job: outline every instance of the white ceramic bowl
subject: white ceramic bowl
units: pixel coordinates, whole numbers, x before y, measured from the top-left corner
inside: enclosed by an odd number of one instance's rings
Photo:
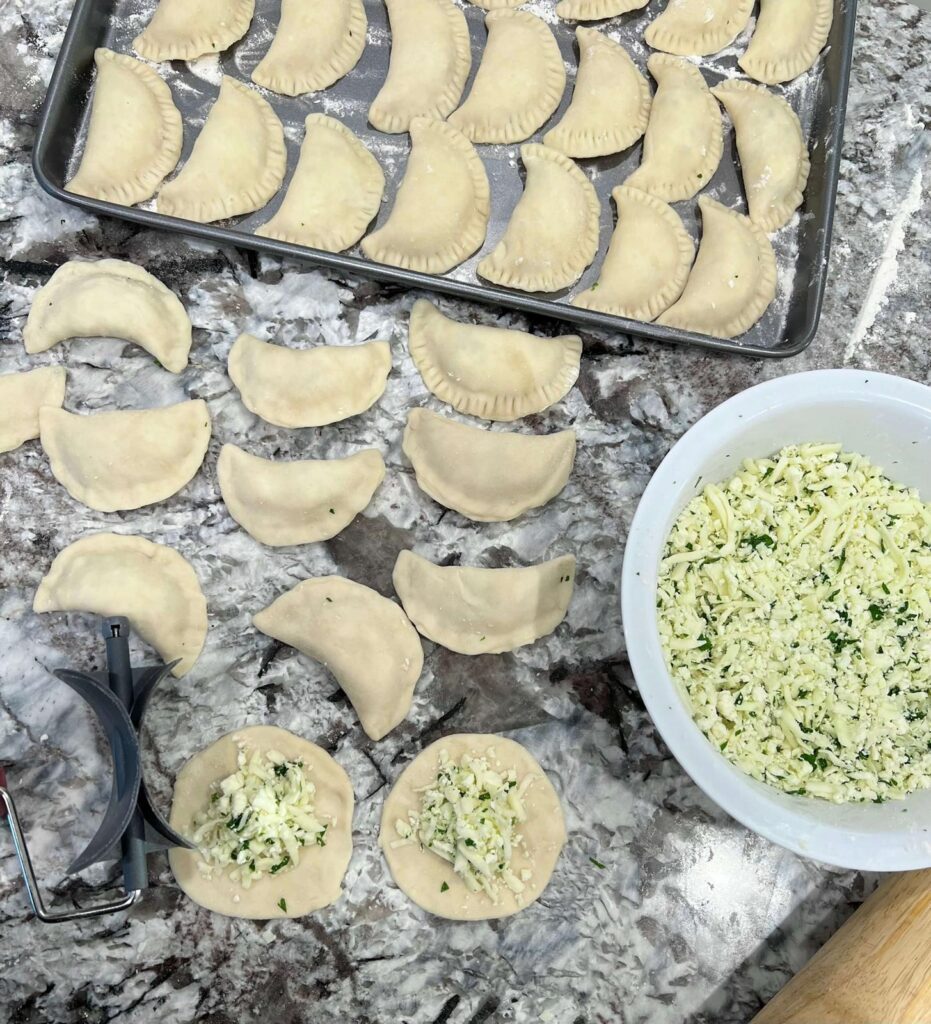
[[[709,482],[723,482],[735,473],[744,458],[766,456],[791,443],[838,442],[847,450],[866,455],[893,480],[917,488],[925,501],[931,500],[931,388],[893,376],[853,370],[825,370],[787,376],[753,387],[720,405],[689,430],[671,450],[650,481],[637,510],[627,543],[622,576],[623,622],[630,661],[642,697],[662,737],[691,778],[726,811],[750,829],[802,855],[837,866],[870,871],[893,871],[931,867],[931,789],[881,804],[834,804],[800,796],[789,796],[748,776],[734,766],[707,740],[692,719],[679,686],[667,673],[656,621],[655,596],[658,567],[669,530],[685,505]]]

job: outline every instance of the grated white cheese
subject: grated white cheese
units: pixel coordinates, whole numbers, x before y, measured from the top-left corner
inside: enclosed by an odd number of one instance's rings
[[[863,456],[841,452],[840,445],[808,444],[784,448],[775,457],[745,461],[742,471],[721,487],[711,484],[682,511],[669,536],[658,583],[658,624],[669,670],[686,691],[696,723],[729,760],[755,778],[792,793],[845,802],[896,798],[931,785],[931,509],[916,494],[889,480]]]

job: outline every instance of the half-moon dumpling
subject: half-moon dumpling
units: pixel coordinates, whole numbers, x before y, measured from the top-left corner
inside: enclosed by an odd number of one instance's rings
[[[0,453],[12,451],[28,440],[39,437],[39,409],[44,406],[62,407],[66,385],[66,371],[63,367],[49,366],[23,372],[0,375]]]
[[[312,113],[305,120],[305,136],[298,163],[281,205],[272,218],[255,230],[258,235],[331,252],[340,252],[356,244],[378,211],[384,190],[384,175],[378,161],[355,134],[338,120],[320,113]]]
[[[476,143],[512,143],[527,139],[551,116],[558,106],[565,88],[566,72],[556,39],[550,29],[542,19],[528,12],[499,9],[490,12],[485,19],[489,36],[471,89],[463,105],[449,117],[449,122]]]
[[[716,53],[733,41],[747,25],[755,0],[669,0],[666,6],[643,32],[646,43],[655,49],[682,56],[698,56]]]
[[[76,174],[65,186],[68,192],[129,206],[150,198],[177,163],[181,153],[183,132],[181,116],[173,101],[170,89],[154,70],[139,60],[99,47],[94,53],[97,72],[89,125],[81,161]]]
[[[650,0],[560,0],[556,5],[556,15],[563,20],[590,21],[607,19],[645,7]]]
[[[571,430],[543,435],[493,431],[460,423],[424,409],[411,409],[403,439],[403,450],[412,463],[419,487],[441,505],[478,522],[502,522],[514,519],[531,509],[543,506],[563,490],[571,472],[576,452],[576,434]]]
[[[574,556],[567,555],[525,568],[482,568],[455,566],[438,566],[408,550],[401,550],[394,569],[393,582],[405,611],[421,634],[454,652],[471,655],[503,653],[531,643],[553,631],[565,617],[572,596],[576,562]]]
[[[40,409],[41,443],[49,459],[53,474],[75,499],[96,510],[106,512],[134,509],[166,499],[178,491],[193,478],[204,459],[211,434],[210,416],[204,400],[193,400],[161,408],[76,415],[58,408],[46,407]]]
[[[131,341],[149,352],[169,371],[179,374],[187,365],[192,336],[191,323],[183,306],[175,294],[154,276],[132,263],[114,259],[104,259],[91,262],[73,260],[61,265],[52,275],[47,284],[35,294],[23,333],[26,351],[32,354],[42,352],[69,338],[113,338]]]
[[[738,60],[740,67],[751,77],[768,84],[777,84],[792,80],[812,67],[827,41],[833,21],[834,0],[761,0],[760,11],[751,41],[746,51]]]
[[[281,0],[280,20],[271,47],[251,75],[252,81],[274,92],[291,96],[326,89],[347,74],[358,63],[366,44],[367,18],[362,0],[317,0],[312,5],[305,0]]]
[[[785,99],[763,87],[739,80],[726,80],[711,90],[713,94],[724,106],[734,123],[742,177],[747,198],[750,219],[768,232],[775,231],[786,224],[803,201],[810,168],[810,161],[798,117]]]
[[[667,202],[691,198],[707,185],[717,168],[723,151],[723,134],[720,110],[699,69],[687,60],[662,54],[652,54],[648,61],[648,69],[658,84],[644,141],[641,165],[628,178],[624,184],[649,193]]]
[[[282,427],[295,428],[328,425],[359,414],[371,407],[384,391],[391,364],[390,345],[383,340],[348,346],[327,345],[298,350],[267,342],[243,333],[232,346],[228,362],[229,374],[247,408],[268,422]]]
[[[596,284],[573,298],[573,305],[642,321],[652,321],[678,298],[685,286],[695,253],[694,244],[675,210],[655,197],[627,186],[618,186],[612,193],[618,212],[618,222]]]
[[[262,632],[320,662],[332,673],[353,704],[365,732],[372,740],[379,740],[404,720],[410,708],[414,689],[423,667],[423,651],[420,639],[404,612],[397,604],[367,587],[338,576],[328,576],[304,580],[253,617],[254,624]]]
[[[444,316],[428,300],[416,300],[411,312],[409,330],[409,347],[412,358],[428,388],[439,398],[461,412],[489,420],[510,421],[545,410],[566,396],[578,377],[582,347],[581,339],[576,334],[553,338],[540,338],[521,331],[459,323]]]
[[[156,650],[166,663],[178,660],[172,675],[181,676],[190,670],[203,648],[208,626],[206,602],[195,572],[185,558],[172,548],[137,537],[102,533],[79,539],[60,552],[36,591],[32,609],[38,613],[58,611],[127,616],[138,635]]]
[[[414,118],[422,116],[443,119],[458,105],[471,68],[471,44],[465,16],[450,0],[386,0],[392,38],[389,68],[384,84],[369,109],[368,121],[378,130],[388,133],[400,133],[408,130]]]
[[[378,450],[366,449],[346,458],[294,461],[277,461],[256,457],[231,444],[222,447],[217,464],[217,474],[222,497],[232,517],[256,540],[272,547],[311,543],[330,539],[344,529],[368,504],[385,475],[384,462]]]
[[[576,31],[580,55],[580,63],[570,105],[557,125],[544,135],[543,142],[571,157],[586,158],[619,153],[637,141],[646,131],[651,103],[651,95],[648,83],[622,46],[594,29],[579,26]]]
[[[762,230],[745,216],[704,196],[698,200],[702,216],[702,236],[696,260],[681,298],[657,319],[659,323],[720,338],[732,338],[744,332],[760,318],[775,296],[777,275],[775,258],[771,244]]]
[[[144,31],[133,40],[132,47],[143,58],[156,62],[174,60],[193,60],[204,55],[218,53],[226,49],[245,35],[254,16],[255,0],[159,0],[156,10]]]
[[[418,117],[410,125],[412,150],[388,220],[361,243],[364,254],[377,262],[428,273],[442,273],[456,266],[478,249],[484,242],[490,207],[490,190],[484,166],[471,143],[458,131],[445,122]]]
[[[483,277],[497,284],[527,291],[553,292],[569,286],[578,279],[597,254],[599,235],[599,202],[593,186],[582,170],[562,153],[538,144],[527,144],[521,147],[521,156],[527,171],[525,190],[511,216],[504,235],[490,254],[478,264],[477,271]]]
[[[206,223],[257,210],[264,206],[281,187],[286,169],[286,155],[282,125],[272,107],[256,91],[228,76],[223,76],[218,97],[210,111],[188,159],[177,176],[163,187],[157,198],[157,212],[202,223]]]

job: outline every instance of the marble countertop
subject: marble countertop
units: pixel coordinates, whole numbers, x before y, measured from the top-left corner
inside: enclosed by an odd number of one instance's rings
[[[95,898],[115,876],[107,865],[70,879],[63,869],[90,835],[107,796],[106,763],[86,707],[50,675],[60,665],[90,667],[99,655],[89,619],[31,614],[32,593],[57,550],[85,532],[114,526],[172,544],[190,559],[204,584],[212,617],[207,647],[193,673],[159,691],[148,718],[147,765],[157,796],[167,806],[173,775],[187,758],[217,736],[244,723],[276,723],[322,743],[347,770],[356,790],[355,851],[339,903],[303,920],[268,923],[232,921],[198,909],[175,888],[163,856],[152,857],[152,887],[131,913],[78,925],[42,926],[30,917],[8,839],[0,835],[0,1022],[98,1022],[399,1021],[459,1024],[505,1021],[743,1024],[800,967],[875,885],[876,878],[816,866],[750,834],[707,800],[669,755],[643,709],[625,655],[616,597],[623,543],[636,503],[653,469],[684,430],[720,401],[763,379],[808,368],[848,365],[878,369],[927,382],[931,365],[931,216],[929,195],[931,14],[895,0],[861,4],[830,273],[820,333],[810,350],[789,362],[761,362],[673,349],[618,335],[588,333],[580,384],[559,407],[529,422],[537,430],[575,425],[581,445],[571,485],[553,505],[514,523],[480,527],[441,510],[418,491],[400,451],[400,430],[409,404],[433,404],[406,353],[406,315],[415,295],[97,219],[44,197],[32,178],[29,161],[38,110],[69,13],[67,0],[10,0],[0,8],[0,237],[3,242],[0,374],[47,361],[69,366],[69,409],[159,405],[188,395],[209,400],[215,429],[205,469],[178,497],[139,512],[108,516],[77,506],[55,482],[36,442],[3,459],[0,469],[0,757],[21,807],[41,878],[60,904]],[[532,561],[570,549],[581,556],[577,590],[567,622],[545,641],[510,656],[465,659],[431,645],[409,720],[378,745],[368,741],[330,676],[307,659],[283,651],[264,666],[268,642],[249,625],[250,613],[305,576],[335,570],[387,592],[396,551],[414,545],[424,554],[493,564]],[[374,841],[384,788],[418,749],[445,731],[506,731],[529,747],[551,774],[564,802],[571,838],[552,884],[538,904],[508,921],[474,925],[444,923],[416,911],[391,883]],[[234,525],[219,498],[213,463],[222,441],[246,442],[260,455],[340,454],[374,443],[386,457],[389,475],[373,506],[333,542],[299,549],[264,550]],[[24,354],[20,334],[33,292],[63,259],[106,255],[135,260],[165,280],[185,301],[196,329],[191,367],[175,378],[135,347],[94,341],[71,343],[33,361]],[[395,366],[386,395],[370,414],[323,431],[276,431],[246,412],[224,372],[226,352],[240,330],[291,339],[392,340]],[[448,313],[526,327],[522,317],[446,303]],[[536,320],[533,328],[555,334],[558,324]]]

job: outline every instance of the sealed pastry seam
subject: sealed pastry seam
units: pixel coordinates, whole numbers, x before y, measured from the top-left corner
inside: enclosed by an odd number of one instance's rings
[[[558,17],[565,20],[587,21],[602,20],[645,7],[650,0],[559,0],[555,9]]]
[[[175,60],[193,60],[203,55],[222,52],[245,35],[253,18],[255,5],[254,0],[215,0],[212,4],[198,3],[194,0],[160,0],[153,17],[143,32],[133,40],[132,47],[143,58],[156,62]],[[171,26],[170,22],[175,19],[183,20],[187,16],[187,24]],[[211,12],[206,10],[210,5],[215,9]]]
[[[671,0],[644,31],[645,42],[653,48],[681,56],[701,56],[716,53],[733,41],[746,26],[754,5],[754,0]]]
[[[749,75],[758,81],[771,85],[791,81],[812,67],[827,42],[833,21],[834,0],[788,0],[761,0],[761,9],[751,41],[746,51],[738,60],[739,66]],[[804,42],[799,45],[798,34],[804,34]]]

